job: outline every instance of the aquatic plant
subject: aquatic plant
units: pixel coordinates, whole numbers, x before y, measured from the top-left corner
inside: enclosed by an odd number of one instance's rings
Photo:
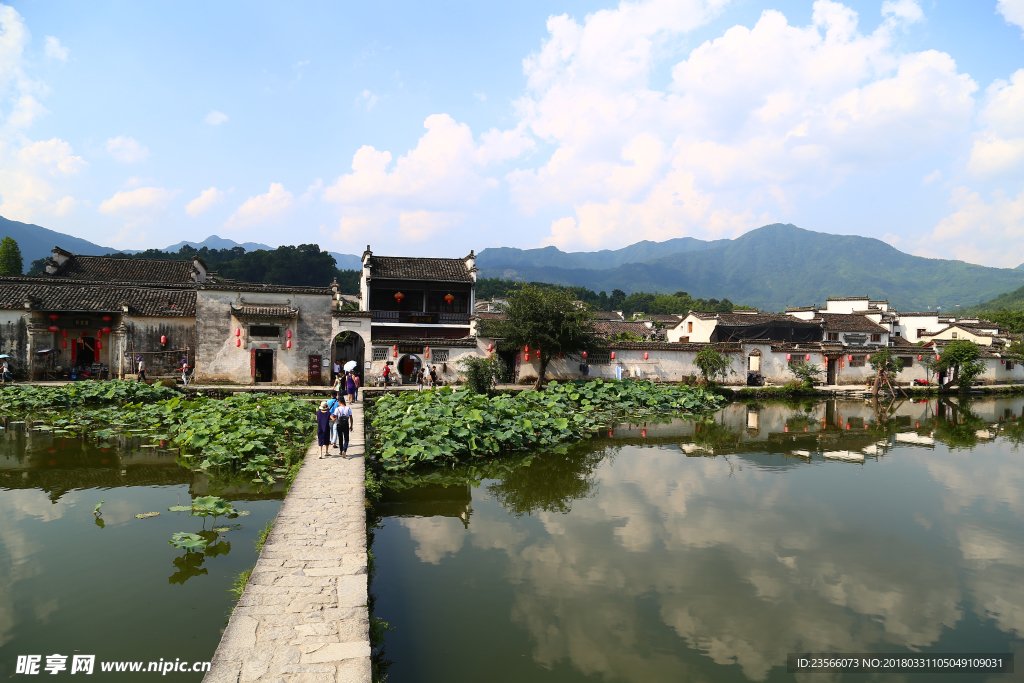
[[[423,392],[405,392],[384,395],[374,403],[370,418],[371,448],[387,471],[398,471],[423,463],[452,465],[461,461],[590,437],[598,428],[625,416],[634,421],[658,413],[701,413],[719,408],[726,400],[704,388],[656,383],[647,381],[605,382],[596,380],[587,382],[551,383],[545,391],[524,391],[514,395],[504,394],[492,397],[448,388]]]
[[[209,543],[207,539],[198,534],[183,532],[176,532],[168,543],[176,548],[184,549],[188,552],[200,551],[206,548]]]
[[[150,402],[167,399],[181,395],[176,389],[155,385],[151,386],[137,381],[111,380],[109,381],[91,381],[75,382],[60,386],[44,386],[18,385],[0,388],[0,412],[18,413],[38,410],[44,408],[75,408],[85,406],[115,403],[120,404],[131,402]]]

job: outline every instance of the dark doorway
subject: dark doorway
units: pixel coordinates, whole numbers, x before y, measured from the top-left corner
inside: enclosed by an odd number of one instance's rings
[[[829,358],[827,362],[827,384],[831,386],[836,385],[837,381],[836,379],[838,363],[838,359],[834,358]]]
[[[504,366],[502,381],[505,383],[512,383],[515,369],[515,353],[511,351],[498,351],[497,354]]]
[[[421,362],[418,356],[414,355],[405,355],[400,360],[398,366],[403,382],[409,382],[411,379],[411,375],[421,367]]]
[[[360,382],[366,382],[363,376],[364,362],[364,342],[360,335],[352,331],[345,331],[336,336],[334,341],[333,360],[339,364],[343,373],[345,362],[356,360],[355,374],[360,377]],[[333,382],[334,377],[332,361],[331,372]]]
[[[255,350],[255,383],[269,383],[273,381],[274,358],[274,354],[272,350]]]
[[[89,367],[96,361],[95,346],[95,339],[91,337],[81,337],[81,343],[78,349],[76,361],[76,365],[84,367]]]

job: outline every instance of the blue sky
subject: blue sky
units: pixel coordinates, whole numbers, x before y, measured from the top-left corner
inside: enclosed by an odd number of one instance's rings
[[[455,256],[490,246],[557,246],[567,251],[615,248],[644,239],[732,237],[769,222],[790,222],[811,230],[879,237],[907,252],[998,266],[1024,263],[1024,0],[840,2],[655,0],[618,4],[569,1],[502,3],[118,3],[18,2],[0,6],[0,214],[120,248],[158,247],[213,235],[274,245],[313,242],[333,251],[359,253],[369,242],[378,253]]]

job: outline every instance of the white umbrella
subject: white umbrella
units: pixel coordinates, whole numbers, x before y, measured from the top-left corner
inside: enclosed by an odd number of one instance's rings
[[[357,366],[357,362],[354,360],[349,360],[344,366],[344,371],[348,372],[352,370]]]

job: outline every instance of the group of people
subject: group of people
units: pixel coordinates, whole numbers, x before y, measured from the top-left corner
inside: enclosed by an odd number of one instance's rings
[[[136,358],[138,371],[137,372],[137,377],[138,381],[146,381],[146,362],[142,356]],[[182,357],[180,370],[183,384],[187,387],[188,383],[189,370],[192,368],[189,366],[187,357],[183,359]]]
[[[417,385],[417,390],[422,390],[428,381],[431,388],[435,388],[439,386],[439,382],[436,365],[430,368],[429,372],[422,367],[414,372],[414,378]]]
[[[322,401],[316,413],[318,444],[320,451],[319,457],[322,458],[329,454],[331,446],[337,448],[341,455],[346,455],[349,444],[349,435],[354,423],[351,405],[357,400],[360,383],[359,377],[353,372],[349,371],[342,374],[338,368],[329,400]]]
[[[0,384],[3,384],[9,381],[13,383],[13,377],[10,371],[8,361],[5,357],[0,364]]]

